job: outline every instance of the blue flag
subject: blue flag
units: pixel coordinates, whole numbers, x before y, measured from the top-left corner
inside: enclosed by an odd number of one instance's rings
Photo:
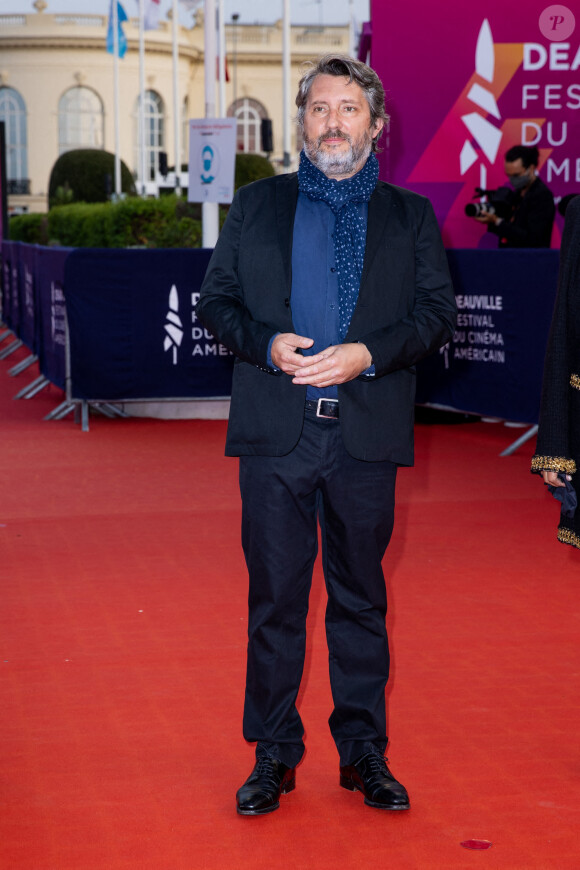
[[[123,22],[128,20],[127,15],[121,3],[117,1],[118,31],[118,53],[120,58],[123,58],[127,49],[127,39],[122,26]],[[109,14],[106,44],[107,52],[114,54],[113,9],[113,4],[114,0],[111,0]]]

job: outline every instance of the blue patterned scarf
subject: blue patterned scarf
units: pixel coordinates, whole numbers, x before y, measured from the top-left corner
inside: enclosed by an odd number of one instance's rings
[[[355,203],[368,202],[376,186],[379,170],[378,161],[374,154],[370,155],[363,168],[354,176],[339,181],[329,178],[314,165],[302,150],[298,175],[299,183],[299,190],[312,200],[325,202],[331,209],[335,216],[334,246],[339,290],[339,325],[341,341],[346,336],[357,300],[362,273],[366,239],[366,222],[359,213]]]

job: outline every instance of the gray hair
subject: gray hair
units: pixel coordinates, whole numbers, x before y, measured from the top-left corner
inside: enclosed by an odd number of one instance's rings
[[[300,80],[296,100],[296,104],[298,108],[297,119],[302,131],[304,126],[304,119],[308,98],[313,81],[319,75],[328,75],[345,77],[349,78],[349,83],[355,82],[362,90],[369,106],[371,122],[371,128],[379,118],[387,124],[390,119],[385,109],[385,93],[381,82],[377,74],[367,65],[347,55],[335,54],[331,54],[320,57],[316,62],[312,62]],[[380,137],[380,132],[372,141],[372,150],[377,151],[377,142]]]

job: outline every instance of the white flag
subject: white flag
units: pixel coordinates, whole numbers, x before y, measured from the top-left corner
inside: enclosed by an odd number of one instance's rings
[[[158,28],[160,12],[160,0],[145,0],[144,7],[144,30],[153,30]]]

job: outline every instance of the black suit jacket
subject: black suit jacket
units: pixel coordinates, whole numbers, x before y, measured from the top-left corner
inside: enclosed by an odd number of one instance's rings
[[[373,461],[387,459],[406,466],[413,463],[413,429],[416,362],[448,341],[455,327],[456,307],[445,254],[432,207],[424,197],[379,181],[369,203],[366,247],[359,296],[345,342],[363,341],[372,355],[376,377],[362,376],[338,387],[342,438],[348,451],[358,459]],[[268,369],[267,352],[270,340],[276,332],[295,332],[291,309],[291,269],[293,226],[298,194],[297,173],[261,180],[238,190],[208,267],[196,313],[205,326],[236,355],[226,450],[227,455],[285,455],[297,444],[302,428],[306,387],[292,384],[291,377]]]

